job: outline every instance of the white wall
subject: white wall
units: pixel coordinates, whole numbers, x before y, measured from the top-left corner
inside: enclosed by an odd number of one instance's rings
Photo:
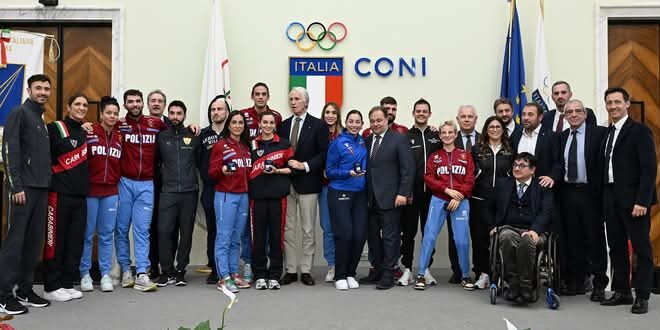
[[[481,117],[479,125],[492,113],[491,103],[499,94],[503,53],[509,10],[505,0],[473,0],[453,1],[419,0],[407,2],[391,0],[370,1],[340,0],[325,2],[298,0],[264,1],[224,0],[223,5],[227,46],[230,59],[232,93],[235,107],[245,107],[251,104],[249,96],[251,86],[257,81],[267,81],[271,90],[271,105],[278,110],[285,110],[288,84],[288,56],[341,56],[345,57],[344,92],[344,108],[355,108],[365,111],[386,95],[392,95],[399,100],[399,122],[409,125],[413,122],[409,109],[416,99],[423,97],[431,102],[434,112],[431,121],[435,123],[452,118],[459,104],[475,104]],[[125,15],[124,40],[123,88],[138,88],[146,92],[156,88],[164,89],[170,99],[182,99],[189,105],[191,121],[196,121],[199,103],[203,61],[207,40],[211,1],[207,0],[110,0],[60,0],[61,6],[86,6],[123,7]],[[635,0],[547,0],[545,4],[545,26],[548,58],[553,78],[571,82],[575,96],[594,108],[597,99],[595,67],[595,13],[599,5],[643,3]],[[324,52],[317,49],[309,53],[300,52],[285,36],[285,28],[292,21],[329,23],[339,20],[348,26],[349,36],[332,51]],[[379,57],[427,57],[427,76],[414,78],[397,76],[360,78],[353,72],[353,62],[362,55],[375,59]],[[531,84],[535,38],[537,0],[517,0],[521,20],[527,79]],[[33,6],[37,0],[3,0],[0,8],[14,5]],[[204,255],[198,246],[192,263],[201,263]],[[440,241],[440,255],[446,255],[446,243]]]

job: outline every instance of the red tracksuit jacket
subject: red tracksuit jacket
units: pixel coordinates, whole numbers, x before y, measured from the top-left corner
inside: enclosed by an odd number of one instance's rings
[[[215,188],[218,192],[241,193],[248,193],[248,180],[251,169],[252,162],[249,147],[229,137],[220,139],[214,146],[210,157],[209,176],[214,179],[218,180]],[[233,161],[237,166],[237,171],[230,175],[225,175],[222,171],[222,166]]]
[[[117,127],[121,133],[123,140],[123,147],[121,161],[121,175],[132,180],[143,181],[153,180],[155,160],[156,136],[159,132],[167,128],[166,124],[159,118],[149,116],[141,115],[138,119],[133,119],[128,116],[117,123]]]
[[[428,188],[432,191],[433,195],[446,201],[451,200],[451,197],[444,193],[444,189],[448,188],[459,191],[466,198],[470,198],[474,182],[474,164],[471,153],[458,148],[456,148],[450,153],[442,149],[431,154],[427,160],[426,169],[424,180]]]
[[[251,140],[255,138],[259,135],[259,122],[260,120],[259,115],[254,107],[243,109],[239,111],[244,115],[246,126],[249,130],[249,136]],[[275,119],[276,128],[279,127],[282,121],[282,115],[277,111],[268,107],[268,110],[274,113]]]
[[[88,157],[89,166],[90,186],[89,196],[94,197],[101,197],[114,195],[118,194],[118,188],[117,184],[121,176],[120,169],[120,160],[122,152],[122,143],[123,139],[121,133],[115,127],[108,136],[104,129],[98,122],[93,125],[93,132],[87,134]]]

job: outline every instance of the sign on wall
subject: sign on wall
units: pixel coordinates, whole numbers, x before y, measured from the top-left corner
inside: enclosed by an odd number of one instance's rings
[[[319,119],[324,105],[329,102],[335,102],[341,108],[343,97],[343,57],[289,57],[290,76],[289,91],[294,87],[303,87],[307,89],[310,99],[308,107],[308,112]]]

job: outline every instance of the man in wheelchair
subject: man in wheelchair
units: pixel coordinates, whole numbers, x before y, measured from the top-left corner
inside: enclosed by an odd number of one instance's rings
[[[496,183],[496,198],[492,203],[496,211],[493,226],[489,235],[498,234],[504,267],[503,279],[508,283],[509,287],[505,297],[507,300],[525,303],[534,301],[533,293],[537,247],[542,248],[544,243],[542,235],[550,224],[553,201],[552,190],[540,186],[539,179],[534,176],[536,168],[536,159],[531,153],[523,152],[514,157],[512,172],[514,177],[500,178]]]

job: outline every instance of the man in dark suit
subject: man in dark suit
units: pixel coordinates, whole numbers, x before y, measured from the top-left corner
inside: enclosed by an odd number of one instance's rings
[[[293,115],[284,121],[278,130],[278,136],[288,138],[294,151],[294,158],[288,161],[288,166],[294,170],[291,189],[287,199],[286,222],[284,232],[284,249],[286,264],[286,273],[281,282],[285,285],[297,281],[298,277],[297,272],[300,263],[301,281],[306,285],[315,285],[314,278],[310,275],[315,248],[315,229],[317,222],[317,210],[318,196],[321,190],[321,178],[328,146],[328,128],[321,120],[307,113],[309,98],[307,91],[301,87],[294,87],[289,94],[289,104]],[[297,257],[298,251],[297,232],[298,225],[302,230],[302,258],[298,264]]]
[[[414,176],[414,162],[408,139],[403,135],[397,133],[388,128],[387,114],[380,106],[371,109],[369,113],[372,134],[365,141],[369,156],[367,167],[367,184],[369,211],[369,226],[368,245],[374,256],[375,276],[369,278],[372,282],[378,281],[377,289],[390,289],[393,285],[393,267],[397,265],[401,238],[400,222],[401,207],[405,206],[408,198],[412,197],[412,188]]]
[[[614,267],[613,284],[614,294],[600,305],[612,306],[634,303],[630,312],[637,314],[647,313],[650,290],[652,283],[653,261],[649,235],[650,229],[650,215],[651,205],[657,203],[655,187],[657,168],[652,130],[628,117],[628,110],[630,106],[630,97],[625,89],[616,87],[605,90],[605,103],[612,122],[609,128],[607,137],[602,145],[602,151],[605,157],[604,183],[604,200],[608,242],[610,249],[610,254]],[[629,278],[630,262],[628,252],[628,239],[631,243],[637,258],[637,267],[633,280],[636,296],[633,303]]]
[[[507,300],[523,303],[534,301],[532,296],[534,267],[536,259],[536,249],[542,242],[542,234],[547,230],[550,223],[553,203],[553,194],[550,189],[542,187],[538,179],[534,176],[536,168],[536,158],[528,152],[523,152],[516,155],[513,162],[513,177],[499,178],[496,184],[497,197],[491,202],[491,206],[495,211],[495,217],[490,233],[492,237],[499,230],[499,245],[502,252],[504,267],[504,279],[509,285],[506,295]]]
[[[505,98],[499,98],[494,101],[493,108],[495,115],[502,121],[505,126],[508,138],[510,139],[514,132],[518,127],[513,117],[513,103],[509,99]]]
[[[602,214],[602,201],[603,155],[600,151],[601,144],[606,133],[606,127],[586,124],[587,112],[582,102],[574,99],[567,102],[563,111],[570,126],[560,134],[560,152],[561,174],[558,186],[562,218],[562,226],[566,235],[567,254],[566,273],[568,285],[564,295],[585,294],[584,278],[590,274],[594,274],[593,289],[591,296],[592,301],[604,301],[604,290],[608,282],[607,271],[607,252]]]
[[[569,84],[565,81],[558,81],[553,84],[551,97],[556,106],[556,109],[551,110],[544,114],[543,125],[548,129],[558,134],[560,133],[569,127],[566,114],[563,112],[567,103],[572,97],[572,92]],[[585,108],[586,112],[586,121],[587,125],[595,125],[597,124],[594,112],[590,108]]]

